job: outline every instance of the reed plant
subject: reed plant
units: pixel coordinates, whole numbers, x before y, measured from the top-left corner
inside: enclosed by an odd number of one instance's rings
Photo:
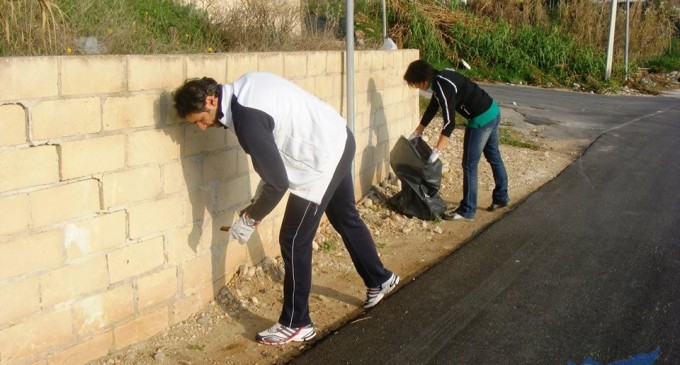
[[[16,54],[29,55],[52,54],[58,50],[59,36],[62,31],[61,22],[64,16],[60,8],[54,1],[46,0],[0,0],[0,56],[4,54]]]

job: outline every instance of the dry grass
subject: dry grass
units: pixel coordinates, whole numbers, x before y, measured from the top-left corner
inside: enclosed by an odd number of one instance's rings
[[[278,51],[303,51],[327,49],[341,49],[345,45],[340,41],[336,40],[333,34],[333,30],[330,26],[324,29],[303,29],[300,22],[303,11],[301,7],[281,0],[264,1],[260,0],[239,0],[230,3],[226,11],[214,17],[215,25],[221,29],[223,36],[224,47],[230,51],[239,52]]]
[[[20,50],[25,54],[46,54],[55,53],[61,30],[60,24],[63,19],[63,14],[57,3],[47,0],[0,0],[0,39],[4,42],[0,46],[10,52]]]

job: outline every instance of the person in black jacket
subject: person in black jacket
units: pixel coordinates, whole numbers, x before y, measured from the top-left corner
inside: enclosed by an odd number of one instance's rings
[[[443,129],[429,159],[430,163],[436,161],[447,144],[454,129],[456,112],[469,121],[465,130],[462,161],[463,173],[463,199],[453,213],[446,212],[442,218],[465,221],[474,221],[477,207],[478,181],[478,164],[483,153],[491,167],[495,183],[495,187],[492,194],[492,204],[486,209],[491,211],[507,206],[510,202],[508,194],[508,176],[500,153],[498,132],[501,118],[499,108],[494,100],[477,84],[460,73],[449,69],[437,70],[425,60],[416,60],[409,65],[403,77],[407,84],[420,90],[432,92],[431,100],[411,138],[419,137],[441,107],[443,118]]]
[[[370,308],[379,303],[385,295],[396,287],[400,278],[385,268],[378,255],[374,242],[368,229],[357,212],[351,168],[355,150],[355,141],[343,118],[330,106],[291,82],[273,74],[260,72],[245,73],[231,84],[218,84],[213,78],[189,79],[173,93],[177,114],[204,131],[214,127],[225,127],[234,132],[242,148],[251,158],[253,167],[262,180],[252,202],[232,225],[229,231],[232,238],[245,245],[261,220],[273,210],[286,193],[290,193],[281,225],[279,240],[285,270],[283,305],[282,312],[277,323],[256,335],[256,341],[268,345],[279,345],[294,341],[308,341],[316,335],[310,316],[308,303],[311,286],[312,264],[312,242],[323,214],[341,236],[355,267],[367,288],[363,308]]]

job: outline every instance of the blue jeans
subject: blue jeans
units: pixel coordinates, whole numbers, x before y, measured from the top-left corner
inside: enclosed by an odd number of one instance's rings
[[[496,118],[487,124],[479,128],[466,128],[464,136],[464,147],[462,163],[463,171],[463,197],[458,208],[456,210],[457,213],[467,218],[474,218],[477,206],[478,184],[478,166],[482,152],[491,167],[495,185],[492,197],[493,203],[502,204],[507,204],[509,201],[508,190],[508,179],[506,170],[499,149],[499,137],[498,132],[501,118],[499,114]]]

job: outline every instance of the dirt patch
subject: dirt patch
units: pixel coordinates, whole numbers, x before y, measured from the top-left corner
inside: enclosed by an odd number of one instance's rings
[[[426,221],[404,217],[387,208],[383,197],[393,195],[400,188],[390,181],[384,181],[358,203],[361,214],[372,232],[382,259],[388,268],[402,277],[402,283],[411,280],[465,243],[474,235],[520,203],[541,186],[555,177],[580,154],[589,141],[579,140],[554,140],[543,138],[539,129],[523,129],[520,124],[503,118],[505,127],[513,126],[522,139],[534,143],[539,148],[531,149],[502,145],[501,150],[509,177],[509,190],[513,205],[495,212],[488,212],[483,208],[489,205],[494,184],[488,163],[481,161],[479,171],[479,209],[474,222]],[[280,258],[267,258],[256,266],[243,266],[238,274],[201,313],[145,341],[114,353],[91,363],[108,365],[129,364],[141,365],[170,364],[195,365],[220,364],[282,364],[303,351],[308,345],[296,343],[275,347],[257,344],[254,340],[256,333],[272,325],[278,318],[281,309],[283,269]],[[323,223],[316,237],[313,267],[313,285],[310,300],[311,315],[318,333],[318,340],[364,312],[360,305],[365,298],[365,289],[339,237],[328,224]],[[444,164],[441,192],[446,201],[455,206],[462,194],[462,170],[460,164],[463,130],[457,129],[442,157]],[[425,138],[434,141],[439,131],[441,120],[436,120],[426,131]]]

